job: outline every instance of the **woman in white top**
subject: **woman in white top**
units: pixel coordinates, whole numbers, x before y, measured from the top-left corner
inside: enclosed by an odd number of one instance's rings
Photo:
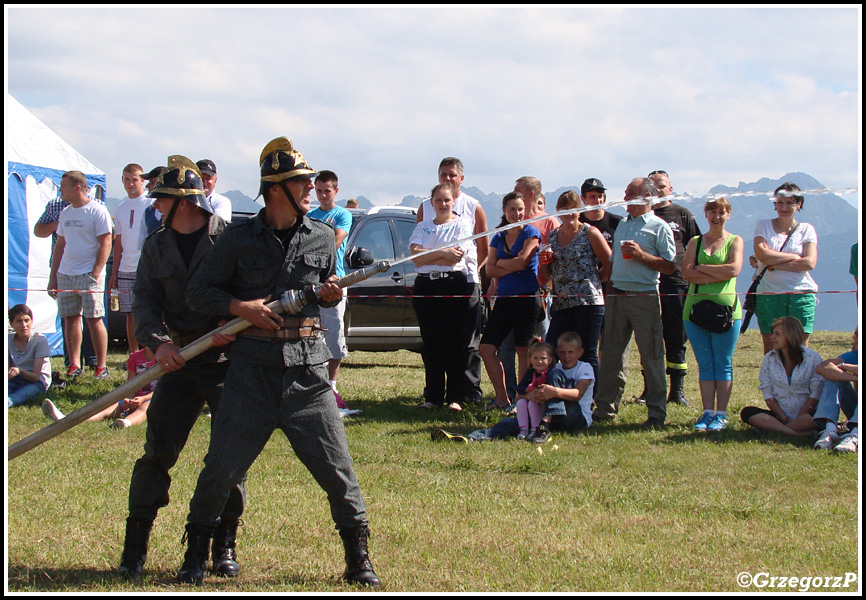
[[[8,372],[8,398],[7,407],[22,405],[42,393],[46,392],[51,383],[50,348],[46,337],[42,334],[32,332],[33,315],[31,309],[23,304],[18,304],[9,309],[9,321],[15,333],[9,333],[8,345],[10,360]]]
[[[471,300],[474,289],[468,255],[475,252],[473,242],[454,243],[472,236],[471,226],[453,212],[454,202],[453,190],[449,184],[438,184],[431,192],[432,203],[436,214],[435,219],[418,222],[409,241],[410,252],[414,256],[435,249],[439,250],[412,259],[418,274],[415,281],[412,304],[417,315],[423,346],[421,353],[425,368],[425,402],[419,406],[426,409],[437,408],[445,404],[452,410],[462,410],[461,403],[470,390],[471,383],[466,376],[469,344],[475,329],[476,311],[471,310]]]
[[[759,221],[755,227],[754,252],[759,262],[768,267],[757,289],[756,313],[763,340],[764,354],[773,348],[771,336],[772,325],[776,319],[785,316],[794,316],[800,320],[806,334],[806,345],[812,330],[816,304],[817,285],[809,273],[817,264],[817,237],[814,227],[810,224],[797,222],[794,215],[803,208],[804,196],[791,193],[801,189],[795,184],[786,182],[774,191],[774,204],[778,217]]]
[[[813,417],[823,390],[824,380],[816,371],[823,359],[814,351],[805,347],[806,335],[798,318],[788,316],[777,319],[773,324],[771,334],[772,348],[763,359],[759,375],[759,386],[769,410],[748,406],[741,411],[741,419],[756,429],[784,433],[791,436],[804,437],[817,428]]]

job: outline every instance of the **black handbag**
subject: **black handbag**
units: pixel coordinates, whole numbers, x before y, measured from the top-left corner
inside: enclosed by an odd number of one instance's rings
[[[753,282],[746,293],[743,305],[744,310],[753,313],[755,312],[757,300],[757,288],[767,268],[766,266],[759,275]]]
[[[697,302],[692,305],[689,315],[689,321],[702,328],[712,333],[725,333],[731,329],[733,322],[733,307],[721,305],[709,299],[705,299]],[[699,259],[699,253],[701,248],[702,236],[697,236],[696,253],[696,264]],[[694,295],[697,295],[699,285],[695,284]]]

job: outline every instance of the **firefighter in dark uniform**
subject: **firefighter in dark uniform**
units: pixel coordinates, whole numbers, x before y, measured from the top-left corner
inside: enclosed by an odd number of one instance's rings
[[[666,371],[670,378],[669,396],[667,402],[688,405],[684,390],[684,379],[687,374],[686,347],[687,338],[684,327],[683,312],[689,285],[683,278],[681,270],[687,241],[702,233],[692,213],[686,208],[676,204],[665,198],[674,194],[668,174],[663,171],[654,171],[648,176],[657,187],[660,200],[653,205],[653,213],[669,224],[673,232],[676,249],[676,269],[672,275],[660,274],[659,288],[666,359]]]
[[[166,169],[149,195],[165,218],[163,225],[146,239],[138,266],[134,292],[133,314],[137,341],[154,354],[165,373],[157,382],[148,412],[145,453],[134,465],[129,492],[129,509],[123,553],[118,573],[138,579],[145,564],[150,531],[158,510],[169,504],[170,470],[175,464],[193,426],[207,403],[215,420],[218,413],[218,402],[228,364],[219,347],[213,348],[186,362],[180,354],[180,349],[218,326],[219,318],[191,309],[184,300],[188,278],[200,265],[226,227],[225,222],[213,212],[204,195],[201,176],[195,164],[184,156],[171,156]],[[234,542],[239,519],[245,504],[244,476],[229,491],[229,499],[222,514],[221,527],[214,537],[214,572],[231,577],[239,575]],[[215,343],[223,345],[232,338],[215,336]]]
[[[315,172],[287,138],[280,137],[267,144],[260,157],[261,190],[266,206],[255,218],[230,226],[194,275],[187,289],[187,301],[197,310],[216,317],[237,316],[252,322],[252,327],[239,333],[227,352],[230,360],[218,418],[214,419],[211,444],[190,505],[186,535],[189,544],[178,577],[179,582],[201,584],[205,573],[210,535],[219,527],[227,497],[261,452],[275,428],[283,430],[296,454],[328,496],[332,518],[344,543],[347,568],[343,575],[345,581],[378,587],[382,584],[373,570],[367,551],[368,530],[366,512],[325,365],[331,357],[323,338],[317,304],[307,304],[299,314],[285,316],[272,312],[265,304],[286,291],[321,286],[319,297],[321,306],[335,306],[342,297],[342,289],[336,284],[334,234],[332,226],[307,218]]]

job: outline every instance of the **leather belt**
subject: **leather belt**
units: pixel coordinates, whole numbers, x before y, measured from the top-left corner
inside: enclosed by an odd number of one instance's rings
[[[641,296],[658,295],[658,290],[640,292],[642,291],[630,291],[624,290],[611,286],[611,295],[636,296]]]
[[[434,280],[441,279],[447,279],[464,273],[461,271],[447,271],[445,272],[440,272],[420,273],[416,275],[419,278]]]
[[[325,330],[321,327],[320,318],[316,317],[301,318],[297,317],[287,317],[281,316],[280,329],[276,330],[268,330],[259,328],[251,327],[241,331],[237,335],[245,337],[255,337],[282,340],[293,340],[320,337],[320,332]]]

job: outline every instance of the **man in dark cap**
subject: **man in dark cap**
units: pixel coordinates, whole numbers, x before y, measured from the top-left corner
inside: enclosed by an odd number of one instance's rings
[[[202,175],[202,179],[208,202],[210,202],[214,213],[220,216],[227,223],[231,222],[232,216],[232,207],[231,200],[225,196],[215,192],[215,188],[217,180],[217,173],[215,163],[209,159],[202,159],[196,163]]]
[[[211,349],[186,362],[180,354],[180,349],[218,326],[219,318],[192,309],[184,300],[188,278],[200,265],[226,227],[224,221],[214,214],[205,196],[197,166],[185,156],[171,156],[149,195],[164,217],[164,225],[146,239],[139,261],[134,290],[133,309],[136,339],[153,354],[165,373],[157,382],[148,412],[145,453],[134,465],[129,492],[129,511],[120,574],[137,579],[141,574],[146,560],[150,530],[158,510],[169,503],[170,469],[174,466],[196,420],[207,402],[216,422],[219,413],[217,405],[228,364],[219,348]],[[231,488],[214,541],[214,572],[232,578],[240,573],[235,552],[236,531],[245,503],[244,474]],[[230,340],[216,336],[214,344],[223,345]]]
[[[162,225],[162,216],[152,203],[145,211],[145,226],[148,236],[156,230]],[[153,168],[150,172],[141,174],[141,178],[147,182],[145,187],[148,193],[151,192],[156,185],[159,175],[165,170],[161,165]]]
[[[188,547],[177,580],[201,585],[206,570],[209,541],[218,525],[230,490],[256,459],[277,427],[285,433],[300,460],[327,494],[333,519],[344,543],[347,568],[342,576],[346,581],[377,587],[381,585],[367,555],[368,521],[341,420],[327,376],[326,362],[331,358],[320,329],[319,306],[309,303],[298,315],[282,316],[265,306],[268,299],[280,297],[283,292],[320,285],[320,306],[335,306],[342,297],[342,290],[335,282],[335,248],[333,227],[307,217],[315,172],[287,138],[280,137],[266,145],[260,156],[261,189],[266,206],[257,216],[228,229],[190,281],[186,298],[196,310],[219,317],[231,315],[249,320],[253,326],[239,334],[230,351],[231,360],[221,401],[224,418],[215,421],[210,447],[192,499],[186,529]]]
[[[583,206],[596,208],[579,214],[579,221],[594,226],[601,232],[608,244],[612,249],[614,233],[622,217],[603,210],[606,203],[606,189],[598,178],[589,178],[581,185],[580,195]]]

